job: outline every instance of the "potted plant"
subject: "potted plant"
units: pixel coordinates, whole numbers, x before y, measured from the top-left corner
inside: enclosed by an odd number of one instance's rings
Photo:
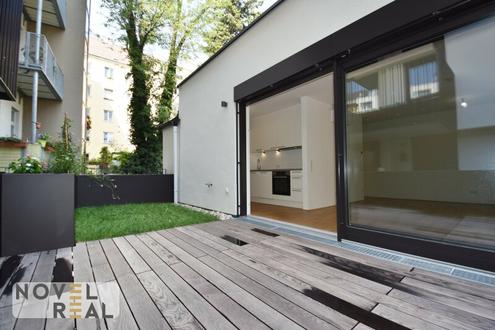
[[[46,148],[48,143],[50,139],[50,136],[48,134],[44,133],[45,134],[40,134],[37,141],[44,150]]]
[[[23,157],[11,163],[10,164],[8,169],[13,173],[18,174],[24,174],[28,173],[31,174],[38,173],[42,173],[43,171],[43,167],[41,163],[38,159],[35,158],[30,156],[26,156],[28,157]]]

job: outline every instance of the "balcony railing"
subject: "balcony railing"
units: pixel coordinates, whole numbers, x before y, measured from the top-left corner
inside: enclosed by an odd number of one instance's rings
[[[63,98],[64,90],[64,76],[62,71],[57,62],[53,52],[45,36],[43,35],[39,35],[40,39],[39,63],[36,63],[35,58],[35,51],[37,34],[30,32],[26,32],[25,45],[21,45],[20,57],[19,62],[20,74],[23,74],[23,70],[34,71],[39,71],[41,75],[40,83],[45,83],[48,90],[54,93],[53,97],[45,96],[44,98],[52,98],[61,100]],[[21,89],[25,89],[27,88],[20,85]],[[39,96],[43,98],[43,95]]]

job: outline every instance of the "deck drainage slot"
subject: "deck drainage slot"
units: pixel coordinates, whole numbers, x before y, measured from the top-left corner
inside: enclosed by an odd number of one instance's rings
[[[264,235],[265,235],[273,237],[277,237],[279,236],[278,234],[263,230],[264,229],[254,228],[250,230]]]
[[[237,238],[233,237],[229,235],[223,235],[221,238],[239,246],[243,246],[247,244],[249,244]]]

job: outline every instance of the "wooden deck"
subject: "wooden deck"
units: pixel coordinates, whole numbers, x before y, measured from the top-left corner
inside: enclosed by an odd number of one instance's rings
[[[401,329],[405,328],[428,329],[495,329],[495,288],[427,272],[296,237],[261,231],[250,225],[236,220],[230,220],[79,244],[74,248],[30,254],[1,260],[2,273],[0,280],[0,329],[72,329],[75,325],[79,329],[269,329]],[[70,281],[72,267],[75,281],[117,281],[123,294],[120,317],[110,320],[39,320],[15,319],[11,314],[10,295],[12,284],[16,281]]]

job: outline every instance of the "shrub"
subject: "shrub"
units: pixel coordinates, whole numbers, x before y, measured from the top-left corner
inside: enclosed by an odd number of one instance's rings
[[[42,173],[43,171],[43,167],[41,163],[38,159],[29,156],[18,159],[17,161],[12,162],[9,166],[9,170],[13,173],[19,174],[26,173]]]

